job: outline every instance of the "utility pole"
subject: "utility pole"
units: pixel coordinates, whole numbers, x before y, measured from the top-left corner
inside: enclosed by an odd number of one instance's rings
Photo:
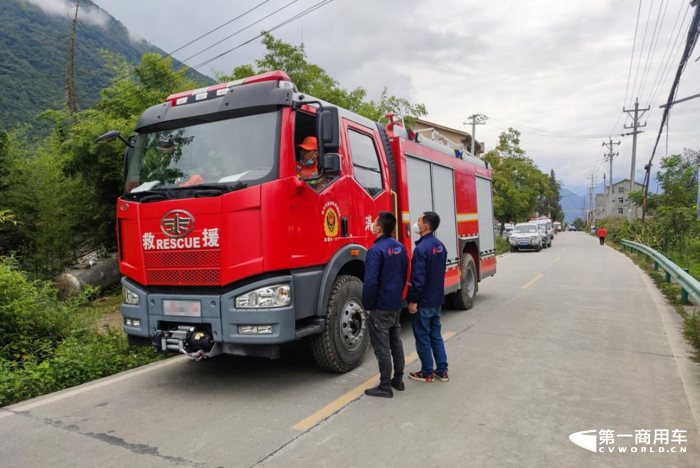
[[[77,97],[75,89],[74,72],[74,55],[76,32],[77,22],[78,18],[79,4],[80,0],[76,0],[75,9],[70,40],[68,70],[66,80],[68,91],[68,109],[71,114],[75,114],[77,111]]]
[[[639,121],[645,112],[650,111],[649,107],[643,109],[639,109],[638,97],[635,101],[634,109],[625,109],[623,106],[623,111],[632,117],[633,124],[629,126],[625,125],[624,129],[632,129],[633,131],[622,135],[624,136],[629,135],[633,135],[632,159],[631,166],[630,187],[629,192],[634,191],[635,177],[636,147],[637,149],[637,135],[643,131],[637,130],[646,126],[646,121],[643,125],[639,125]],[[628,221],[632,221],[632,203],[628,192]]]
[[[608,152],[604,156],[606,161],[609,161],[609,190],[607,200],[608,210],[608,214],[611,218],[613,216],[612,209],[612,197],[613,175],[613,160],[615,156],[619,156],[619,153],[614,153],[613,149],[615,145],[619,146],[621,142],[613,142],[611,137],[609,139],[609,143],[603,142],[601,145],[608,148]]]
[[[608,207],[606,201],[604,201],[603,218],[605,218],[609,217],[608,211]],[[604,172],[603,176],[604,180],[604,184],[603,189],[604,187],[604,191],[603,195],[605,196],[605,191],[607,187],[606,179],[606,175]]]
[[[468,117],[469,121],[464,123],[465,125],[469,124],[472,126],[471,143],[471,154],[475,156],[475,135],[476,125],[484,125],[487,118],[484,114],[474,114]]]
[[[590,178],[589,197],[589,210],[590,214],[591,226],[595,221],[595,212],[593,202],[593,191],[595,187],[595,177],[593,173]]]

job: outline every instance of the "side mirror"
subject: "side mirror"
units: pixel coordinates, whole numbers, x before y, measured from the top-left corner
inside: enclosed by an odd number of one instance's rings
[[[336,174],[341,172],[341,164],[340,155],[337,153],[325,153],[323,159],[323,172],[326,174]]]
[[[106,133],[97,138],[96,138],[95,142],[98,143],[108,142],[112,142],[118,139],[122,141],[126,145],[129,147],[133,147],[133,144],[126,140],[122,137],[120,131],[114,130]]]
[[[110,142],[114,141],[121,136],[120,132],[116,130],[114,130],[106,133],[102,135],[95,140],[96,143],[106,142]]]
[[[319,147],[319,151],[321,156],[328,150],[336,150],[340,145],[340,138],[339,119],[338,108],[333,106],[322,107],[318,108],[316,116],[317,132],[317,139]]]

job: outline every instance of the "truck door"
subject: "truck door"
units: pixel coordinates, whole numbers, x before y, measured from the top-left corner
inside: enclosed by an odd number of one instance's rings
[[[289,231],[293,267],[325,264],[341,246],[350,242],[350,234],[348,230],[348,221],[351,209],[348,192],[350,182],[347,149],[342,143],[338,151],[341,157],[341,173],[323,177],[317,180],[303,182],[303,186],[295,190],[291,202],[291,213]],[[299,146],[307,137],[315,135],[316,128],[315,117],[311,112],[295,111],[294,148],[295,165],[297,167],[300,156]]]
[[[374,238],[371,232],[371,224],[380,211],[394,211],[391,205],[391,191],[389,179],[388,166],[379,149],[380,145],[376,131],[350,121],[345,120],[345,135],[352,165],[353,177],[350,183],[349,192],[353,207],[349,221],[351,235],[355,237],[354,241],[368,247],[372,245]]]

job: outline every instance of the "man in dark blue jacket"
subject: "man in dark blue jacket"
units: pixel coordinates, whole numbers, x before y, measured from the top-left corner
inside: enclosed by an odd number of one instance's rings
[[[392,387],[400,391],[404,390],[403,375],[405,363],[404,353],[400,335],[401,329],[399,320],[407,277],[408,257],[404,246],[391,237],[396,225],[396,217],[388,212],[381,212],[372,225],[372,232],[377,238],[367,253],[363,290],[363,305],[368,316],[368,325],[370,337],[380,370],[380,383],[377,387],[365,390],[366,395],[389,398],[393,397]],[[393,358],[394,376],[392,380],[392,357]]]
[[[409,311],[412,316],[412,326],[416,343],[416,349],[422,365],[421,371],[408,374],[411,379],[426,382],[434,382],[434,376],[445,382],[449,380],[447,360],[444,343],[441,334],[441,307],[444,301],[444,283],[447,255],[445,246],[434,234],[440,223],[440,216],[433,212],[424,212],[412,229],[422,236],[415,244],[411,264],[411,275],[407,297]],[[433,366],[433,356],[437,365],[437,370]]]

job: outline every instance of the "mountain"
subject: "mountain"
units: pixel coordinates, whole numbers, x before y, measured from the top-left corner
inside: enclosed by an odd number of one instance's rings
[[[31,121],[38,113],[50,108],[59,108],[67,103],[67,91],[65,81],[68,59],[69,43],[75,6],[74,1],[58,0],[0,0],[0,97],[0,128]],[[86,97],[77,104],[80,110],[98,101],[100,88],[107,86],[111,77],[101,50],[105,50],[122,55],[131,63],[138,63],[144,53],[152,52],[167,55],[164,51],[149,43],[132,35],[122,24],[89,0],[80,0],[80,5],[75,46],[75,62],[76,93],[79,98]],[[207,84],[214,83],[210,78],[196,72],[191,72],[189,77]]]
[[[560,192],[561,197],[560,199],[560,203],[565,213],[565,221],[568,223],[572,223],[576,217],[581,217],[585,219],[585,213],[581,212],[584,201],[588,210],[588,194],[586,189],[586,198],[566,188],[562,188]],[[578,193],[584,193],[583,190]]]

